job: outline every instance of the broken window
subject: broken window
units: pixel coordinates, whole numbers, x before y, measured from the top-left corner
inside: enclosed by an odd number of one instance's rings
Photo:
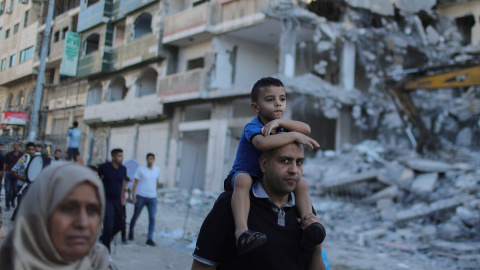
[[[33,104],[33,100],[35,93],[35,87],[32,87],[32,88],[29,93],[28,96],[28,97],[26,101],[24,106],[24,110],[28,110],[30,109],[32,104]]]
[[[123,77],[119,76],[119,77],[114,78],[111,83],[109,88],[108,99],[106,99],[110,102],[116,101],[124,99],[127,93],[127,88],[125,85],[125,80]]]
[[[204,66],[204,58],[202,57],[200,58],[198,58],[190,60],[187,63],[187,70],[190,70],[199,68],[203,68]]]
[[[15,106],[22,106],[24,103],[24,95],[23,90],[20,90],[17,96],[16,103],[15,101]]]
[[[13,107],[13,95],[11,92],[8,97],[5,105],[5,109],[11,109],[9,108]]]
[[[308,10],[315,13],[320,16],[324,17],[329,20],[332,21],[340,21],[344,12],[344,8],[341,2],[343,1],[329,0],[315,0],[310,2],[307,6]]]
[[[147,68],[139,77],[136,84],[137,84],[137,96],[140,97],[156,93],[156,85],[158,73],[152,68]]]
[[[473,15],[467,15],[467,16],[456,18],[456,23],[460,34],[462,35],[463,39],[462,45],[467,45],[471,43],[472,32],[471,30],[473,26],[475,23],[475,19]]]
[[[84,44],[84,55],[85,55],[89,54],[99,49],[99,45],[100,35],[95,33],[88,36]]]
[[[100,82],[98,82],[94,84],[89,88],[87,96],[87,106],[96,105],[101,103],[102,99],[102,86]]]
[[[142,13],[136,20],[133,27],[132,34],[132,39],[136,39],[144,35],[148,34],[152,32],[151,24],[152,20],[152,16],[148,13]]]

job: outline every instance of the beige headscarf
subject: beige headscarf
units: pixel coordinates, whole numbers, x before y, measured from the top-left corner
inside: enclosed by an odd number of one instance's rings
[[[73,163],[62,163],[49,166],[45,168],[36,180],[30,187],[22,201],[16,217],[16,222],[13,229],[8,235],[0,249],[0,266],[1,270],[21,269],[108,269],[109,265],[107,248],[95,241],[86,257],[74,262],[66,260],[58,253],[49,236],[48,229],[48,221],[49,217],[63,199],[80,183],[87,182],[95,186],[101,202],[101,216],[103,220],[105,208],[105,202],[103,186],[97,175],[90,168]],[[98,230],[100,231],[101,221]]]

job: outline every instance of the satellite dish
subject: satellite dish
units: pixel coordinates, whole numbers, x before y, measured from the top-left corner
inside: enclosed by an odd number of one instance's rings
[[[26,170],[26,177],[29,182],[34,182],[41,172],[43,168],[43,159],[41,155],[33,156],[29,163]]]

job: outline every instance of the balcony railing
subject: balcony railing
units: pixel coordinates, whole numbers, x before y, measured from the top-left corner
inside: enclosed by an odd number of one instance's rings
[[[104,71],[103,66],[103,52],[102,50],[98,50],[96,51],[91,53],[80,57],[78,67],[77,73],[77,77],[81,77],[86,76]]]
[[[112,50],[111,60],[111,71],[121,69],[125,67],[129,66],[154,58],[158,56],[158,44],[159,40],[156,34],[152,33],[141,37],[137,39],[130,41],[126,44]]]
[[[199,92],[205,91],[206,87],[206,72],[202,69],[195,69],[183,73],[175,74],[167,76],[161,79],[159,83],[159,96],[164,96],[180,94],[187,93]]]
[[[212,4],[208,3],[203,4],[167,17],[165,18],[164,33],[164,43],[166,43],[180,39],[183,37],[187,36],[191,37],[192,35],[199,34],[203,33],[208,31],[207,27],[211,25]]]
[[[111,102],[105,102],[96,105],[86,106],[84,112],[84,121],[88,123],[121,121],[143,117],[155,116],[163,113],[163,107],[155,93],[138,98],[131,98],[119,101]]]
[[[219,2],[217,16],[215,19],[217,25],[222,24],[226,25],[219,29],[221,33],[223,29],[225,31],[230,31],[238,27],[245,27],[244,23],[237,24],[235,21],[240,21],[240,19],[245,18],[250,16],[254,16],[257,14],[261,14],[263,9],[267,8],[270,0],[246,0],[242,1],[238,0],[237,0],[220,3]],[[255,18],[251,18],[247,20],[251,23],[255,23]]]

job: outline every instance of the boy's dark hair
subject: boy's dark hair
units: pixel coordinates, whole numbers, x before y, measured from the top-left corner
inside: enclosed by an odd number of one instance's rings
[[[257,81],[254,85],[251,91],[251,101],[255,103],[258,99],[260,91],[264,88],[267,87],[271,86],[284,87],[283,83],[278,79],[271,77],[264,77]]]
[[[31,147],[29,146],[35,147],[35,143],[31,142],[28,142],[25,147],[26,148]]]
[[[117,154],[118,153],[123,153],[123,150],[119,148],[116,148],[111,151],[111,156],[113,156]]]
[[[75,128],[78,127],[78,123],[79,122],[75,121],[74,120],[73,125]]]
[[[38,147],[43,149],[43,148],[42,144],[35,144],[35,147]]]
[[[147,160],[149,156],[153,157],[155,160],[155,155],[152,153],[148,153],[146,156]]]
[[[4,144],[2,143],[0,143],[0,146],[4,146]]]
[[[56,149],[54,153],[60,152],[61,154],[62,150],[58,149]]]

